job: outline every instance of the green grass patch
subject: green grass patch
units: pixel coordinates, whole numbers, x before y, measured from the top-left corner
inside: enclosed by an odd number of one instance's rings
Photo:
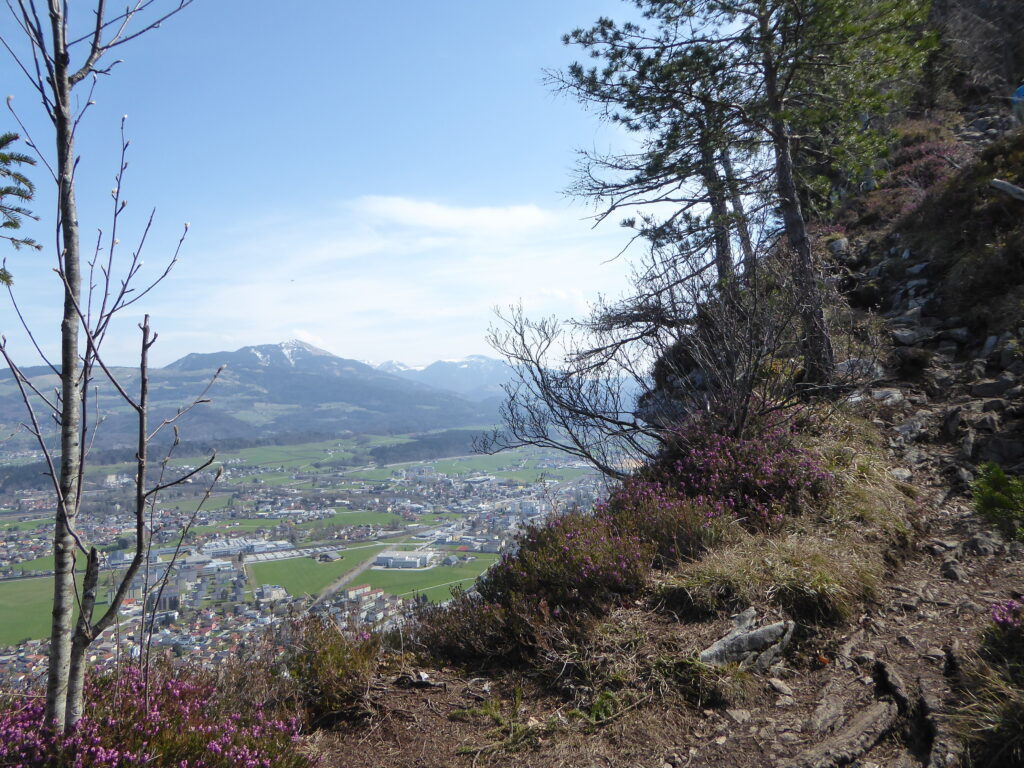
[[[182,498],[171,500],[161,500],[157,503],[161,508],[168,509],[173,509],[185,512],[190,512],[194,511],[202,499],[202,494],[188,498]],[[210,511],[222,509],[228,507],[230,503],[231,495],[211,495],[202,506],[203,510]]]
[[[236,518],[216,522],[206,525],[195,526],[190,530],[195,533],[209,533],[240,534],[253,532],[262,529],[270,530],[282,521],[277,519],[261,518]]]
[[[443,602],[449,598],[451,587],[458,585],[467,588],[497,559],[498,555],[486,554],[476,554],[477,559],[468,563],[451,566],[438,565],[427,570],[371,569],[361,575],[359,581],[383,590],[390,594],[409,597],[414,593],[424,593],[432,602]]]
[[[54,556],[52,554],[12,565],[15,570],[19,570],[25,573],[50,571],[54,570],[55,566]],[[85,567],[85,561],[84,556],[79,556],[77,563],[77,570],[84,571]]]
[[[348,526],[372,525],[389,527],[396,524],[403,526],[404,522],[399,515],[380,511],[355,511],[342,508],[338,508],[335,515],[321,520],[310,521],[297,525],[301,529],[309,529],[325,525]]]
[[[49,636],[51,627],[51,616],[53,593],[53,577],[43,577],[0,581],[0,647],[15,645],[29,639],[42,639]],[[105,604],[98,604],[96,608],[97,614],[107,608]]]
[[[41,526],[45,526],[52,529],[53,518],[39,518],[25,521],[0,522],[0,530],[9,532],[33,530]]]
[[[326,587],[368,559],[373,558],[387,547],[383,545],[357,548],[342,552],[342,558],[332,563],[320,563],[308,557],[291,558],[284,560],[250,564],[247,566],[253,580],[259,584],[274,584],[282,586],[292,595],[316,595]]]
[[[381,482],[393,479],[395,475],[396,470],[407,465],[395,465],[386,467],[355,470],[345,473],[346,477],[357,479],[369,482]]]

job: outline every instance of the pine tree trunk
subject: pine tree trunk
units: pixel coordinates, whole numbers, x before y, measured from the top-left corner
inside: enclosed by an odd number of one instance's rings
[[[733,262],[731,251],[729,225],[729,212],[726,197],[725,185],[719,173],[713,150],[705,143],[701,145],[701,173],[707,193],[712,217],[716,269],[719,283],[723,285],[730,283],[734,275]]]
[[[725,148],[721,153],[721,161],[727,186],[743,257],[743,275],[746,280],[753,280],[756,269],[756,258],[750,234],[749,225],[745,212],[729,149]]]
[[[65,724],[75,594],[74,573],[76,543],[74,533],[79,501],[81,448],[80,434],[79,325],[78,302],[80,294],[79,233],[73,181],[74,167],[74,143],[72,109],[70,102],[71,86],[67,69],[67,55],[62,2],[50,0],[49,7],[53,45],[54,74],[51,80],[56,141],[59,194],[58,200],[63,250],[61,259],[65,280],[64,305],[61,328],[61,459],[54,541],[55,573],[47,687],[46,722],[54,730],[61,731]]]
[[[762,46],[762,61],[765,89],[766,108],[770,118],[771,139],[775,162],[778,202],[784,229],[792,254],[794,278],[799,296],[804,351],[805,381],[820,384],[830,382],[834,373],[834,355],[824,315],[823,301],[818,283],[818,274],[814,268],[809,239],[796,186],[790,134],[783,116],[784,106],[778,83],[778,63],[775,57],[770,15],[766,12],[759,17]]]

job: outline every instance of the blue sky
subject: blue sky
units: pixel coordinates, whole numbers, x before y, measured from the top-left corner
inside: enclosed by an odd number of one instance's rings
[[[84,242],[109,225],[109,194],[116,169],[120,116],[125,113],[131,146],[125,196],[130,202],[121,241],[128,246],[150,208],[157,208],[157,222],[143,256],[151,275],[171,251],[184,221],[191,229],[175,272],[142,304],[162,337],[152,356],[161,365],[191,351],[206,352],[299,337],[342,356],[377,361],[395,358],[414,365],[488,351],[484,338],[494,307],[522,301],[531,314],[578,315],[599,294],[623,290],[628,264],[614,257],[628,237],[613,221],[592,230],[589,205],[564,196],[577,149],[619,147],[625,137],[543,83],[543,69],[563,67],[579,55],[559,42],[562,34],[606,14],[620,19],[630,9],[620,0],[495,3],[472,0],[378,3],[320,0],[289,4],[259,0],[199,0],[160,29],[117,50],[124,62],[100,82],[80,130],[78,184]],[[40,222],[27,229],[48,248],[39,254],[5,250],[19,299],[46,350],[56,350],[61,285],[52,274],[53,193],[43,168],[36,168]],[[49,153],[51,136],[40,106],[9,57],[1,58],[4,89],[35,139]],[[110,338],[108,356],[114,364],[132,362],[138,314],[126,316]],[[27,362],[28,348],[6,303],[0,310],[0,323],[14,353]],[[4,9],[0,30],[15,41],[18,35]],[[16,130],[13,117],[5,112],[0,129]]]

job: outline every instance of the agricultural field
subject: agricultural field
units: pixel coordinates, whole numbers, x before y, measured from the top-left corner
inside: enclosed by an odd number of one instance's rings
[[[278,484],[288,483],[295,472],[317,472],[316,464],[321,462],[327,470],[332,461],[351,458],[357,451],[364,451],[377,446],[408,442],[414,438],[401,436],[361,435],[356,437],[290,445],[272,445],[218,452],[216,466],[224,464],[229,469],[239,466],[251,467],[256,466],[283,470],[267,483]],[[124,463],[120,464],[94,465],[88,468],[87,476],[94,480],[108,474],[131,473],[134,469],[134,464]],[[171,459],[170,467],[195,466],[205,460],[201,455]],[[266,478],[272,473],[242,475],[232,479],[231,483],[250,481],[254,477]]]
[[[25,572],[33,572],[50,571],[54,570],[55,563],[54,556],[52,554],[31,560],[27,560],[13,565],[13,569]],[[84,565],[80,562],[80,569],[84,569]]]
[[[315,596],[326,587],[359,565],[372,558],[388,547],[383,544],[350,549],[342,552],[342,558],[332,563],[320,563],[308,557],[291,558],[284,560],[261,563],[252,563],[247,566],[252,582],[256,584],[274,584],[282,586],[292,595],[306,594]]]
[[[345,473],[346,477],[352,478],[368,482],[381,482],[389,480],[393,478],[396,470],[400,468],[414,465],[412,464],[402,464],[400,465],[391,465],[384,467],[369,469],[363,469],[353,470]]]
[[[39,518],[26,521],[4,520],[0,520],[0,531],[7,532],[24,531],[33,530],[41,526],[51,526],[54,518],[50,518]]]
[[[173,500],[158,500],[159,507],[167,509],[173,509],[189,513],[194,511],[203,497],[203,491],[199,491],[195,496],[183,498],[177,498]],[[231,499],[231,495],[222,495],[211,495],[202,506],[202,510],[218,510],[228,507]]]
[[[426,570],[370,569],[361,575],[358,581],[381,589],[390,594],[406,597],[410,597],[417,593],[426,594],[427,598],[435,602],[442,602],[450,598],[450,589],[457,585],[467,588],[497,559],[497,555],[476,553],[477,559],[468,563],[452,566],[438,565]]]
[[[334,516],[318,520],[301,523],[297,527],[301,529],[308,529],[323,525],[354,526],[364,525],[389,526],[395,524],[397,520],[400,525],[404,523],[399,515],[382,511],[355,511],[342,507],[338,507]]]
[[[282,521],[266,518],[234,518],[206,525],[195,525],[189,531],[196,534],[217,533],[227,536],[244,536],[260,529],[270,530]]]
[[[0,647],[15,645],[26,639],[41,639],[49,636],[53,593],[53,577],[43,577],[0,581]],[[97,604],[96,609],[98,613],[105,609],[106,605]]]
[[[494,455],[480,455],[396,464],[383,467],[354,470],[346,473],[346,477],[371,482],[383,482],[392,479],[397,470],[418,466],[429,466],[439,473],[451,476],[469,475],[477,473],[489,474],[497,478],[516,480],[528,484],[539,482],[541,478],[564,481],[574,480],[591,473],[592,470],[574,467],[552,468],[541,468],[537,465],[544,461],[534,452],[526,450],[504,452]]]

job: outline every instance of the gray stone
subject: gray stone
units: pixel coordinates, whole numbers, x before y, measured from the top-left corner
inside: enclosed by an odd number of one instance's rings
[[[746,722],[750,719],[751,715],[750,711],[745,709],[726,709],[726,714],[737,724],[742,724]]]
[[[911,295],[918,295],[924,288],[928,286],[929,282],[928,278],[917,278],[907,282],[906,288]]]
[[[977,430],[990,433],[995,432],[999,429],[999,417],[997,413],[993,412],[987,412],[973,421],[973,425]]]
[[[778,678],[770,678],[768,681],[769,685],[778,693],[784,696],[793,697],[794,693],[790,686],[780,679]]]
[[[920,422],[917,418],[911,418],[894,427],[894,431],[898,434],[905,440],[909,442],[917,440],[924,435],[924,430]]]
[[[849,240],[843,236],[832,240],[827,243],[827,247],[831,254],[838,257],[847,254],[849,250]]]
[[[980,461],[990,461],[1005,465],[1015,463],[1024,458],[1024,440],[998,436],[992,436],[987,440],[979,453]]]
[[[911,257],[912,253],[910,249],[906,248],[902,253],[901,255],[901,259],[904,260],[909,260]]]
[[[921,328],[898,328],[891,331],[891,336],[894,342],[906,346],[913,345],[924,339],[927,334]]]
[[[1000,349],[998,363],[1001,368],[1008,368],[1016,361],[1020,359],[1021,355],[1021,349],[1019,343],[1013,339],[1009,339]]]
[[[947,390],[951,388],[955,382],[955,378],[950,372],[940,369],[929,371],[929,383],[934,388],[933,395],[945,394]]]
[[[970,338],[970,332],[968,328],[964,327],[948,328],[940,333],[940,338],[949,339],[959,344],[963,344],[968,342]]]
[[[971,387],[971,395],[975,397],[984,398],[997,398],[1003,395],[1017,383],[1013,376],[1004,374],[997,379],[991,380],[984,380],[973,383]]]
[[[1005,551],[1005,546],[1001,540],[993,533],[989,531],[983,531],[975,534],[963,544],[963,550],[968,553],[978,556],[989,556],[1000,554]]]
[[[889,473],[897,480],[904,483],[909,483],[912,478],[912,474],[911,470],[904,468],[890,468]]]
[[[873,400],[880,402],[885,405],[895,405],[904,401],[904,397],[900,389],[890,388],[871,389],[870,395]]]
[[[956,477],[961,484],[968,487],[974,480],[974,474],[965,467],[959,466],[956,469]]]
[[[920,308],[912,308],[891,320],[892,324],[904,326],[909,326],[918,325],[921,321],[921,312]]]
[[[940,568],[940,572],[943,577],[950,580],[960,582],[967,580],[967,575],[961,564],[955,558],[951,558],[944,561]]]
[[[836,366],[837,373],[841,376],[862,379],[872,379],[880,377],[885,374],[882,368],[877,361],[866,358],[850,358],[840,362]]]
[[[992,412],[1002,412],[1006,410],[1007,406],[1006,400],[1000,399],[994,399],[985,402],[982,407],[982,411],[985,413]]]
[[[999,340],[999,337],[995,335],[991,335],[986,338],[979,356],[985,358],[994,351]]]
[[[962,420],[962,406],[955,406],[947,411],[943,419],[942,432],[947,438],[952,439],[956,437]]]
[[[959,455],[964,459],[970,461],[974,456],[976,445],[976,434],[973,429],[968,428],[961,438],[959,449]]]
[[[701,663],[717,666],[733,662],[763,671],[769,668],[789,644],[795,625],[792,621],[777,622],[757,628],[753,628],[757,613],[753,607],[732,617],[735,625],[734,629],[711,646],[702,651],[699,656]]]

